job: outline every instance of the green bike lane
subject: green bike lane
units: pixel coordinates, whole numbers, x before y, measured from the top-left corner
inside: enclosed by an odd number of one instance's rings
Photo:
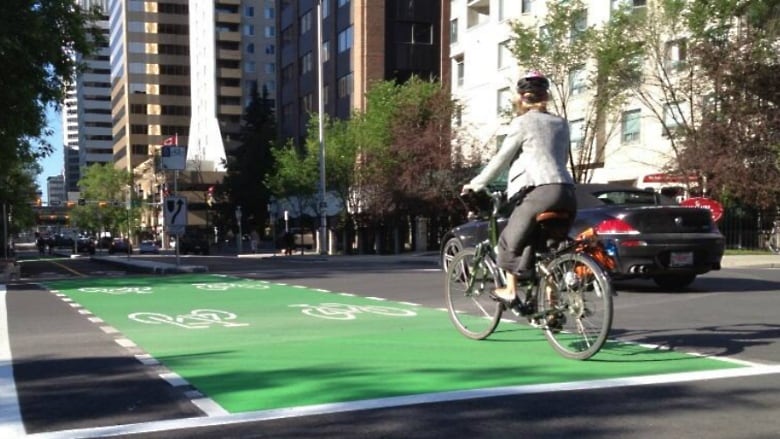
[[[453,328],[445,311],[405,303],[269,282],[214,275],[195,274],[191,275],[65,280],[45,283],[52,292],[78,304],[110,326],[212,400],[228,414],[388,400],[387,405],[432,401],[429,395],[440,395],[440,400],[491,395],[490,389],[514,389],[558,384],[563,388],[587,388],[600,380],[616,380],[695,372],[714,372],[747,367],[739,363],[615,341],[610,342],[595,357],[583,363],[558,357],[539,330],[524,325],[503,322],[488,340],[475,341],[464,338]]]

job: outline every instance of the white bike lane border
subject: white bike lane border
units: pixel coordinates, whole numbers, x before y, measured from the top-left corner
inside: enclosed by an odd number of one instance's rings
[[[0,437],[7,438],[23,437],[25,433],[15,385],[8,327],[6,299],[7,292],[6,285],[0,283]]]
[[[0,397],[0,438],[11,437],[21,437],[44,439],[98,438],[112,436],[146,433],[159,433],[172,430],[229,425],[338,413],[436,403],[442,403],[492,397],[511,396],[570,391],[632,387],[650,385],[680,383],[705,380],[780,374],[780,365],[766,365],[722,357],[721,360],[740,364],[748,367],[698,372],[686,372],[634,377],[615,378],[547,384],[521,385],[383,398],[339,403],[333,403],[230,414],[209,398],[207,404],[213,405],[210,410],[203,410],[207,416],[101,427],[57,431],[24,435],[24,428],[22,423],[11,369],[10,388],[3,384],[0,388],[4,393]],[[6,356],[3,347],[3,338],[7,339],[7,327],[4,286],[0,283],[2,300],[0,306],[0,370],[5,375],[4,364],[10,365],[10,350]],[[288,286],[344,296],[358,296],[354,294],[280,283],[267,283],[273,285]],[[160,365],[151,355],[136,356],[144,365]],[[75,308],[81,307],[59,291],[51,291]],[[121,345],[127,344],[128,348],[135,347],[134,343],[126,338],[124,342],[117,341]],[[186,381],[172,372],[170,375],[178,377],[178,385],[187,385]],[[378,297],[363,297],[367,299],[383,302],[388,299]],[[103,323],[100,318],[93,316],[88,319],[96,323]],[[397,302],[402,305],[421,306],[411,302]],[[162,378],[175,386],[176,380],[168,379],[161,374]],[[81,314],[91,315],[90,311],[80,310]],[[663,348],[659,346],[642,344],[651,348]],[[6,401],[13,405],[6,408]],[[12,396],[8,396],[8,390],[12,391]],[[201,394],[194,389],[195,396]],[[7,425],[9,430],[2,429]]]

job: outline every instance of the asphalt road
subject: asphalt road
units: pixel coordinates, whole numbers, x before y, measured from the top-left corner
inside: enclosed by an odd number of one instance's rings
[[[667,293],[644,281],[619,282],[612,336],[689,352],[749,362],[757,374],[715,379],[684,379],[606,387],[524,393],[358,411],[334,412],[310,416],[298,413],[262,421],[248,416],[202,416],[203,408],[192,403],[192,389],[173,387],[159,376],[156,369],[140,362],[129,348],[118,345],[113,334],[106,333],[37,283],[46,279],[134,276],[133,271],[80,258],[23,263],[23,280],[9,285],[5,300],[16,388],[25,426],[32,437],[101,437],[115,433],[125,437],[163,438],[220,437],[278,438],[295,437],[383,438],[518,437],[550,438],[567,437],[656,438],[660,437],[775,438],[780,427],[776,414],[780,408],[780,318],[780,270],[771,268],[728,268],[700,277],[687,292]],[[290,257],[263,258],[185,257],[182,263],[208,266],[208,271],[411,302],[430,307],[443,307],[443,279],[429,259]],[[13,417],[5,398],[1,431],[13,434]],[[523,358],[512,346],[506,355],[518,355],[519,369]],[[108,424],[119,426],[112,430],[91,428]],[[143,258],[173,262],[168,256]]]

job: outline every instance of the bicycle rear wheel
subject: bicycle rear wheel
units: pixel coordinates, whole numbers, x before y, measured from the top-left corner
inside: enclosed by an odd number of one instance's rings
[[[613,315],[613,287],[608,277],[598,263],[585,253],[566,253],[555,258],[546,265],[550,275],[543,276],[540,282],[537,298],[540,310],[545,314],[547,324],[544,329],[547,340],[557,352],[566,358],[584,360],[596,354],[606,342],[611,326]]]
[[[472,247],[461,251],[455,255],[448,267],[447,275],[446,300],[451,320],[460,333],[467,337],[478,340],[486,338],[494,331],[500,320],[503,310],[502,304],[494,299],[490,294],[492,290],[500,285],[500,280],[491,262],[484,258],[480,259],[475,265],[476,253]],[[472,289],[468,287],[470,279],[473,279]]]

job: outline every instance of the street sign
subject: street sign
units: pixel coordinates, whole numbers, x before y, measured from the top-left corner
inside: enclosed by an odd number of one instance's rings
[[[693,197],[685,200],[680,203],[682,206],[691,207],[696,207],[709,209],[712,217],[713,221],[717,222],[722,217],[724,213],[724,209],[722,204],[715,200],[707,198],[701,197]]]
[[[172,234],[183,234],[187,223],[187,202],[186,198],[177,196],[168,196],[163,204],[163,208],[165,220],[165,226],[168,232]]]
[[[161,162],[163,170],[184,170],[186,167],[186,148],[182,146],[163,146],[161,153]]]

